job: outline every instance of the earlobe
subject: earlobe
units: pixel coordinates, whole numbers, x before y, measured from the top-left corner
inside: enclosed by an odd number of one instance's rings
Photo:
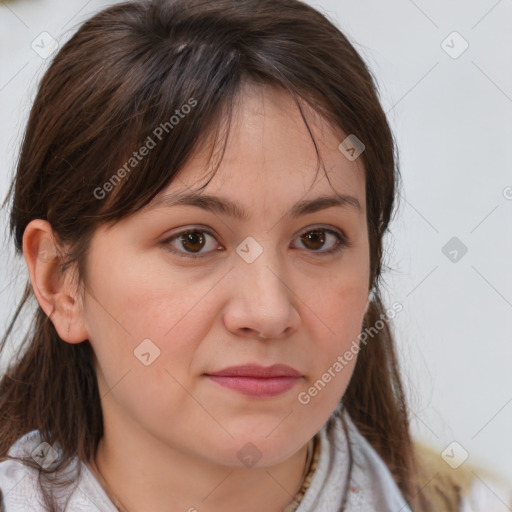
[[[88,335],[83,325],[82,308],[81,302],[75,299],[75,292],[72,287],[74,280],[74,270],[70,268],[63,273],[60,268],[59,257],[57,250],[57,241],[51,226],[47,221],[40,219],[34,219],[26,226],[23,237],[23,253],[29,272],[33,291],[40,306],[51,320],[61,339],[69,343],[79,343],[87,339]]]

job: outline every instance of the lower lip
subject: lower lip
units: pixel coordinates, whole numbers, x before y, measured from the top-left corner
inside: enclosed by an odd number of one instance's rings
[[[245,395],[257,397],[268,397],[280,395],[294,387],[302,377],[288,377],[288,376],[268,378],[243,377],[225,376],[216,376],[208,375],[209,379],[223,386],[234,390]]]

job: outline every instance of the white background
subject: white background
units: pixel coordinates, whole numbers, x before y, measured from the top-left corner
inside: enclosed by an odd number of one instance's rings
[[[495,469],[512,482],[512,337],[509,332],[512,318],[512,162],[512,0],[451,1],[371,0],[354,2],[325,0],[310,3],[326,13],[344,32],[365,59],[378,82],[381,100],[398,142],[403,183],[401,205],[387,241],[386,299],[400,302],[404,308],[395,319],[396,333],[413,420],[414,435],[433,444],[440,453],[454,440],[469,453],[469,460]],[[35,89],[47,63],[31,47],[32,41],[45,30],[62,43],[86,17],[108,4],[93,0],[25,0],[0,4],[0,150],[4,157],[1,168],[0,191],[3,200],[13,171],[21,138]],[[7,212],[1,210],[2,246],[0,285],[0,327],[4,330],[27,274],[23,261],[15,262],[11,240],[7,239]],[[455,30],[470,46],[457,58],[450,57],[441,43]],[[452,237],[457,237],[469,250],[454,263],[441,250]],[[451,35],[446,43],[454,53],[462,49],[463,39]]]

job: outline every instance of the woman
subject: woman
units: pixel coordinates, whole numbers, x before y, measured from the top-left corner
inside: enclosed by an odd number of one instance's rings
[[[42,80],[30,116],[12,189],[11,229],[18,253],[23,253],[31,280],[3,341],[7,339],[24,304],[33,296],[39,303],[20,358],[12,364],[0,384],[0,483],[6,512],[32,510],[215,511],[461,510],[471,505],[460,485],[431,486],[437,472],[423,464],[413,444],[389,322],[402,305],[385,306],[379,296],[383,240],[393,211],[399,177],[394,142],[369,70],[343,34],[319,12],[296,0],[133,1],[108,8],[88,20],[60,50]]]

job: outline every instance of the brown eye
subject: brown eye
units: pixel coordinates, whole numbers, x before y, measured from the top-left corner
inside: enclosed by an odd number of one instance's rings
[[[300,238],[303,244],[312,252],[317,252],[320,254],[327,254],[336,252],[344,248],[349,246],[347,239],[337,232],[329,229],[320,228],[308,231],[302,234]],[[331,248],[324,250],[320,250],[326,243],[330,236],[334,243],[333,245],[331,241]]]
[[[191,258],[198,258],[205,257],[215,250],[216,246],[215,242],[210,242],[210,247],[208,248],[209,237],[212,241],[216,241],[215,236],[208,231],[203,229],[190,229],[178,233],[161,242],[169,251],[178,255]],[[317,228],[305,232],[299,237],[304,247],[307,251],[316,255],[329,255],[351,246],[345,235],[333,230],[324,228]],[[327,245],[329,248],[322,250]]]
[[[181,235],[180,240],[184,248],[192,252],[199,252],[205,244],[205,237],[198,231],[189,232]]]
[[[323,231],[319,230],[320,231],[311,231],[305,234],[301,237],[305,242],[308,247],[314,250],[318,250],[324,245],[326,237]]]
[[[194,229],[194,230],[183,231],[172,236],[162,242],[163,245],[172,246],[167,248],[172,252],[186,257],[197,258],[205,256],[211,251],[205,250],[201,250],[208,246],[208,238],[215,240],[215,238],[212,234],[205,230]],[[215,249],[216,244],[209,242]]]

